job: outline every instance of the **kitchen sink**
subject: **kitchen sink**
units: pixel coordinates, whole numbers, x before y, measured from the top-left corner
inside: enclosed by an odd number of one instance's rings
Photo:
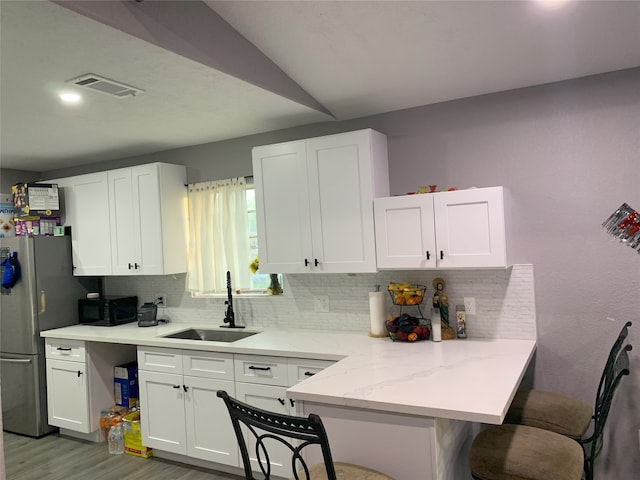
[[[233,342],[249,337],[260,332],[251,332],[225,329],[225,330],[192,329],[191,329],[164,336],[164,338],[172,338],[193,340],[202,341]]]

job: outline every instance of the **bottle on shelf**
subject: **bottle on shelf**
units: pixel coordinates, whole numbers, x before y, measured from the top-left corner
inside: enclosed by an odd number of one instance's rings
[[[109,453],[118,455],[124,453],[124,434],[123,430],[122,423],[118,423],[111,427],[109,431],[108,438],[108,443]]]

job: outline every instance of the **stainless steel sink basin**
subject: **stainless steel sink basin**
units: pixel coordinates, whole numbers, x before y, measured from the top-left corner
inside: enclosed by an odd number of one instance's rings
[[[202,341],[233,342],[249,337],[260,332],[252,332],[237,330],[222,329],[218,330],[198,329],[189,329],[184,331],[164,336],[164,338],[172,338],[193,340]]]

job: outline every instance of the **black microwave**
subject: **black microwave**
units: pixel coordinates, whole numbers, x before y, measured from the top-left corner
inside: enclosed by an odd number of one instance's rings
[[[138,296],[111,296],[107,295],[99,298],[93,299],[86,298],[78,300],[79,323],[100,326],[113,326],[137,321],[137,314]]]

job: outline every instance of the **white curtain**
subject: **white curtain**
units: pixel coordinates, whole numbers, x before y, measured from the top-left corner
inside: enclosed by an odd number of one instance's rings
[[[248,219],[246,197],[246,182],[244,177],[208,182],[188,185],[189,218],[189,255],[186,291],[201,293],[215,293],[226,292],[226,272],[231,271],[233,290],[250,288],[249,256]]]

